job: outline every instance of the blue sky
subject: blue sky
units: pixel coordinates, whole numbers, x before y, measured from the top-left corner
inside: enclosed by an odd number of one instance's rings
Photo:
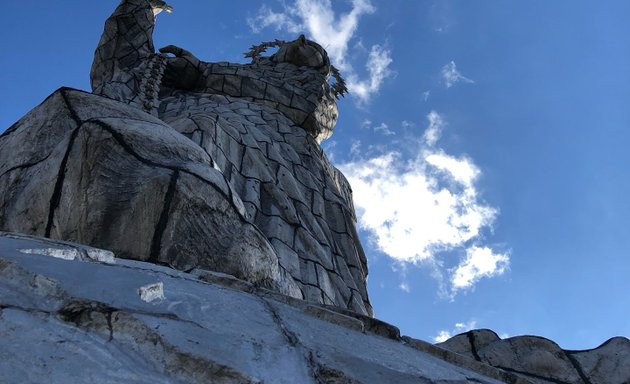
[[[630,33],[630,2],[623,0],[528,1],[384,0],[187,1],[171,0],[175,13],[159,17],[155,37],[157,47],[176,43],[204,60],[245,62],[242,55],[251,45],[277,38],[289,40],[301,33],[325,46],[348,81],[352,93],[340,102],[340,118],[334,136],[323,144],[336,165],[343,169],[353,184],[362,237],[370,262],[369,289],[377,317],[399,326],[404,334],[430,341],[474,327],[490,328],[503,335],[535,334],[551,338],[567,349],[592,348],[612,336],[630,336],[630,150],[630,51],[626,40]],[[60,86],[88,89],[91,60],[105,20],[117,4],[116,0],[13,1],[5,1],[0,18],[3,52],[0,56],[0,131],[7,128]]]

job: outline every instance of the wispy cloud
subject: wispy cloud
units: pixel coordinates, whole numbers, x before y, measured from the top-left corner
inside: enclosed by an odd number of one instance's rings
[[[435,111],[431,111],[427,116],[428,122],[429,120],[429,125],[425,131],[423,137],[425,142],[428,147],[433,147],[439,139],[441,135],[442,130],[445,124],[443,118]]]
[[[391,130],[387,124],[383,123],[382,123],[378,126],[374,127],[374,131],[382,134],[387,136],[394,135],[395,135],[395,132]]]
[[[444,85],[448,88],[452,87],[459,82],[470,83],[474,83],[474,80],[470,79],[466,77],[458,70],[454,61],[450,62],[442,67],[441,74]]]
[[[360,154],[361,146],[362,144],[360,140],[352,140],[351,144],[350,153],[351,156],[354,157],[358,156]]]
[[[321,143],[322,148],[327,155],[330,160],[334,162],[334,157],[335,149],[337,146],[337,141],[333,140],[326,140]]]
[[[258,14],[254,17],[247,18],[247,22],[251,30],[255,33],[259,33],[264,29],[272,25],[277,31],[286,30],[292,33],[299,33],[301,29],[301,25],[295,21],[291,15],[283,12],[274,12],[270,7],[265,4],[263,4],[259,10]]]
[[[392,73],[389,67],[392,62],[390,51],[378,45],[374,45],[371,49],[368,59],[365,66],[369,75],[367,79],[362,79],[353,71],[351,67],[347,69],[349,73],[348,78],[348,84],[349,90],[355,94],[361,101],[365,102],[369,101],[372,95],[378,92],[383,82],[386,78],[391,76]]]
[[[415,128],[416,124],[414,122],[406,120],[404,120],[401,122],[401,126],[406,129],[408,129]]]
[[[457,20],[455,12],[453,10],[453,5],[451,1],[437,0],[433,0],[429,13],[429,20],[433,30],[439,33],[448,33],[452,27],[457,24]]]
[[[393,272],[397,273],[400,280],[398,287],[401,290],[406,293],[411,293],[411,287],[408,280],[407,276],[408,270],[408,265],[402,262],[392,263],[391,268]]]
[[[416,158],[404,159],[402,153],[395,151],[385,151],[375,156],[358,158],[339,166],[352,185],[359,226],[370,234],[370,239],[377,248],[399,262],[430,266],[434,271],[434,276],[448,286],[443,289],[446,295],[452,298],[459,292],[472,288],[479,279],[503,274],[506,269],[509,258],[507,254],[494,253],[489,247],[480,245],[484,229],[491,229],[498,213],[497,209],[486,204],[480,199],[476,184],[481,173],[472,160],[465,156],[453,157],[437,146],[445,124],[444,118],[433,110],[427,117],[428,125],[419,144]],[[454,268],[445,267],[441,256],[448,252],[465,253],[466,257]]]
[[[350,10],[346,13],[336,15],[330,0],[296,0],[291,3],[284,3],[281,12],[276,12],[266,5],[261,6],[257,14],[253,17],[248,18],[248,23],[252,31],[257,33],[266,28],[270,27],[296,34],[306,31],[309,37],[325,47],[334,64],[342,71],[347,80],[349,91],[362,102],[368,102],[374,93],[378,92],[384,80],[391,75],[390,66],[392,62],[390,51],[381,45],[373,45],[369,52],[366,63],[367,78],[360,77],[349,59],[349,44],[355,37],[360,18],[365,15],[374,13],[377,9],[367,0],[352,0]],[[354,45],[361,51],[362,44]]]
[[[387,136],[391,136],[396,134],[397,133],[390,129],[389,125],[383,122],[376,126],[372,126],[372,121],[368,119],[366,119],[361,123],[361,127],[365,129],[371,129],[373,132],[381,134]]]
[[[477,327],[477,323],[475,320],[471,320],[465,323],[456,323],[454,327],[450,330],[443,330],[439,331],[437,335],[432,338],[434,343],[440,343],[446,341],[452,337],[458,334],[462,333],[467,332]]]

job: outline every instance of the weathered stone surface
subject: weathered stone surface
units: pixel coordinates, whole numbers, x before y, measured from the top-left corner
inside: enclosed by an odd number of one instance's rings
[[[76,260],[72,261],[41,255],[20,253],[19,249],[89,249],[88,247],[0,233],[0,380],[4,383],[32,382],[65,383],[317,383],[482,383],[491,384],[503,382],[456,365],[452,365],[396,339],[379,336],[371,332],[367,322],[373,319],[352,312],[340,313],[329,307],[321,307],[264,290],[229,276],[201,270],[191,274],[143,262],[118,259],[112,264]]]
[[[630,383],[630,340],[624,337],[616,337],[607,341],[595,349],[583,351],[565,351],[581,368],[583,373],[589,380],[591,384],[618,383]]]
[[[471,357],[479,360],[478,351],[492,343],[500,340],[499,336],[493,331],[486,329],[478,329],[457,335],[444,342],[437,345],[445,349]]]
[[[280,266],[275,252],[262,233],[246,219],[243,205],[222,174],[214,168],[212,161],[202,149],[159,120],[137,109],[102,97],[62,88],[18,123],[14,129],[0,139],[0,228],[59,239],[76,241],[111,249],[123,257],[172,265],[185,270],[201,267],[229,273],[296,297],[302,297],[299,288]],[[63,119],[43,119],[51,111],[63,111]]]
[[[484,361],[496,367],[531,376],[534,379],[538,377],[545,380],[567,383],[582,383],[579,370],[574,366],[561,348],[550,340],[538,337],[515,337],[493,343],[478,351],[479,357]]]
[[[619,337],[610,340],[595,349],[582,351],[564,351],[556,343],[544,338],[533,336],[519,336],[502,340],[494,332],[487,330],[474,330],[456,336],[438,345],[439,347],[467,356],[505,371],[517,374],[534,383],[599,384],[624,384],[630,382],[630,340]]]

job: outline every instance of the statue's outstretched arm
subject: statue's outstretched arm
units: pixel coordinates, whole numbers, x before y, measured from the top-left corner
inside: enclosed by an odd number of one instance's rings
[[[123,0],[106,22],[103,34],[96,50],[90,76],[93,93],[102,94],[117,99],[125,97],[110,94],[112,90],[107,90],[108,84],[115,83],[115,86],[125,84],[132,89],[134,85],[129,83],[134,71],[144,65],[155,53],[152,36],[155,24],[155,16],[162,11],[169,12],[173,9],[161,0]]]

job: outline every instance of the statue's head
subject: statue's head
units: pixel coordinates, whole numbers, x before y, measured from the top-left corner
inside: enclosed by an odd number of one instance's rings
[[[330,62],[326,51],[318,44],[312,41],[307,40],[304,35],[300,35],[296,40],[289,42],[283,44],[279,49],[271,58],[275,63],[287,62],[293,64],[298,67],[308,67],[321,70],[322,72],[326,74],[330,72]]]
[[[320,142],[331,136],[338,117],[337,100],[339,96],[343,96],[347,91],[345,84],[335,67],[331,65],[327,52],[322,46],[300,35],[296,40],[288,42],[278,40],[254,46],[246,56],[252,58],[254,63],[268,63],[274,65],[276,72],[283,72],[284,87],[288,90],[299,88],[300,93],[294,91],[289,109],[297,108],[305,114],[288,112],[295,121],[299,125]],[[260,57],[261,53],[270,47],[278,47],[278,51],[270,57]],[[334,84],[328,83],[331,76],[336,80]],[[284,109],[281,105],[279,109]]]

